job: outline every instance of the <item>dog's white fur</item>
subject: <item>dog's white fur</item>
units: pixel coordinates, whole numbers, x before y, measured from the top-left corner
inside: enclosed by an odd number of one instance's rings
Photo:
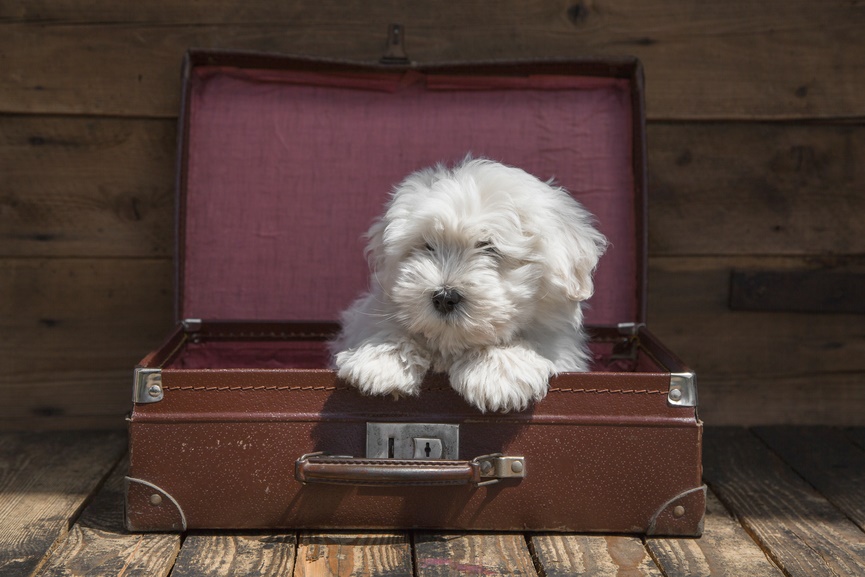
[[[372,271],[370,290],[343,313],[343,331],[331,345],[338,374],[366,394],[418,395],[422,379],[429,370],[446,372],[454,389],[482,412],[521,410],[546,395],[549,377],[561,371],[585,371],[588,367],[581,303],[593,293],[592,274],[606,246],[606,240],[593,226],[593,217],[563,189],[541,181],[522,170],[487,160],[469,158],[450,170],[441,165],[413,173],[397,186],[382,216],[369,228],[367,252]],[[446,289],[459,292],[459,300],[448,314],[438,311],[432,298]]]

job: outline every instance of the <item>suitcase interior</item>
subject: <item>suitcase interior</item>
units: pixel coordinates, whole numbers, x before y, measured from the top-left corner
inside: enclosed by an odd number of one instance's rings
[[[332,323],[282,323],[215,322],[198,324],[187,324],[158,353],[162,358],[158,363],[148,362],[148,366],[159,366],[162,370],[253,369],[323,369],[329,367],[329,355],[327,341],[337,333],[339,326]],[[661,373],[686,371],[686,367],[669,356],[663,357],[668,365],[659,360],[658,345],[646,345],[645,332],[642,341],[632,324],[620,327],[589,326],[587,330],[591,339],[589,345],[593,360],[591,372],[626,373]]]
[[[363,67],[290,59],[194,53],[188,58],[181,129],[179,180],[177,320],[333,321],[367,286],[369,271],[364,254],[364,233],[381,210],[393,187],[412,171],[439,163],[451,164],[470,154],[517,166],[544,180],[554,179],[592,212],[611,244],[596,272],[596,290],[585,316],[589,324],[612,325],[622,322],[645,322],[645,164],[640,69],[636,63],[539,63],[413,68]]]

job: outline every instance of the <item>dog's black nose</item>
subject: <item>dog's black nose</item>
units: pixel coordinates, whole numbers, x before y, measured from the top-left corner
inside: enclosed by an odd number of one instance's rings
[[[456,306],[462,299],[461,295],[457,290],[450,288],[444,288],[433,295],[432,300],[434,307],[439,313],[446,314],[452,312]]]

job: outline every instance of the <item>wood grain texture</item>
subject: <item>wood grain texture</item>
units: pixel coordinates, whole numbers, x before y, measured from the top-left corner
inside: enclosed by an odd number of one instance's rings
[[[662,569],[665,577],[780,577],[784,574],[771,562],[760,548],[748,535],[739,523],[735,520],[712,492],[708,491],[704,533],[700,539],[649,538],[646,543],[654,558]]]
[[[819,260],[772,257],[697,257],[691,258],[655,258],[649,261],[649,328],[700,374],[738,378],[754,382],[783,377],[795,378],[822,373],[865,373],[865,334],[856,329],[860,315],[840,314],[786,314],[728,310],[730,270],[823,268]],[[842,270],[830,264],[823,270]],[[849,271],[862,266],[858,259]]]
[[[642,59],[647,70],[648,113],[651,118],[848,118],[865,116],[865,104],[859,96],[865,88],[865,79],[859,72],[865,65],[865,38],[859,33],[865,23],[865,8],[845,0],[819,2],[773,0],[756,3],[743,0],[699,7],[677,0],[647,3],[636,0],[552,2],[507,0],[496,4],[436,2],[408,4],[392,0],[366,5],[334,2],[248,3],[241,8],[223,1],[187,8],[160,1],[134,15],[106,2],[61,2],[57,4],[14,2],[4,9],[0,53],[9,54],[0,81],[0,109],[8,112],[173,116],[179,93],[177,72],[182,52],[189,46],[282,52],[373,61],[380,57],[387,23],[399,22],[406,26],[409,55],[419,62],[589,55],[598,56],[633,54]]]
[[[835,374],[829,369],[821,369],[810,374],[798,376],[786,376],[750,378],[720,375],[699,371],[699,411],[701,419],[712,425],[817,425],[862,426],[865,422],[862,408],[865,404],[865,391],[862,386],[863,376],[857,372]],[[781,350],[776,353],[781,363],[785,358]],[[731,355],[731,362],[736,362],[735,357]]]
[[[128,465],[128,458],[124,458],[99,492],[51,555],[37,575],[41,577],[80,577],[100,575],[114,575],[126,577],[164,577],[170,573],[180,547],[181,539],[180,534],[141,533],[128,533],[124,528],[124,478]]]
[[[172,577],[197,577],[203,575],[218,577],[246,577],[250,576],[263,577],[279,577],[291,574],[294,563],[297,539],[295,534],[231,534],[222,532],[215,534],[194,533],[187,536],[183,543],[183,547],[171,573]]]
[[[625,575],[635,577],[661,577],[662,573],[639,538],[624,536],[600,536],[542,534],[530,536],[536,560],[546,577],[616,577]]]
[[[861,314],[865,313],[865,273],[831,273],[823,271],[756,271],[733,271],[731,278],[730,305],[732,310],[786,312],[827,313],[850,313]]]
[[[865,574],[865,535],[862,531],[771,452],[751,433],[743,429],[710,429],[704,434],[704,478],[717,495],[786,575],[809,577]]]
[[[865,427],[861,427],[857,428],[849,428],[845,430],[846,437],[857,446],[864,450],[865,450]]]
[[[83,506],[125,452],[125,435],[114,433],[75,432],[71,433],[0,433],[0,574],[10,577],[28,577],[43,564],[45,556],[66,533]]]
[[[416,533],[414,537],[414,548],[417,577],[440,577],[461,575],[508,576],[533,576],[537,575],[525,538],[522,534],[464,534],[442,533]]]
[[[0,420],[11,419],[26,427],[26,419],[35,416],[72,416],[79,417],[115,415],[118,429],[123,426],[122,417],[130,408],[132,368],[143,356],[163,340],[172,324],[171,293],[172,266],[169,261],[107,259],[0,259],[0,337],[0,366],[5,367],[0,377],[0,392],[15,401],[0,404]]]
[[[826,427],[759,427],[753,431],[794,470],[865,532],[865,450],[851,442],[842,429]]]
[[[363,577],[382,576],[394,577],[412,574],[412,564],[411,545],[407,533],[371,533],[363,534],[302,532],[299,539],[293,577]]]
[[[862,255],[865,251],[865,223],[859,216],[865,213],[865,196],[862,192],[865,170],[865,129],[862,125],[808,125],[745,123],[650,123],[648,127],[649,221],[649,251],[652,256],[692,255]]]
[[[0,189],[0,257],[35,256],[82,256],[87,255],[137,257],[169,257],[174,251],[174,217],[175,129],[172,121],[108,119],[104,118],[0,116],[0,174],[4,175]]]

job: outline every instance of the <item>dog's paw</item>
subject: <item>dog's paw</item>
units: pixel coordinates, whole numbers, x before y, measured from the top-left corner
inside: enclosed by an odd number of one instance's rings
[[[418,394],[422,380],[429,367],[430,362],[410,341],[400,343],[365,343],[355,348],[337,353],[335,359],[338,377],[345,380],[367,395],[391,395],[397,398],[404,396],[413,396]]]
[[[483,412],[505,412],[523,410],[533,401],[542,400],[547,394],[549,378],[555,374],[555,368],[552,362],[526,347],[516,345],[505,347],[488,347],[478,354],[459,359],[452,364],[448,372],[451,383],[455,390],[469,402]]]

